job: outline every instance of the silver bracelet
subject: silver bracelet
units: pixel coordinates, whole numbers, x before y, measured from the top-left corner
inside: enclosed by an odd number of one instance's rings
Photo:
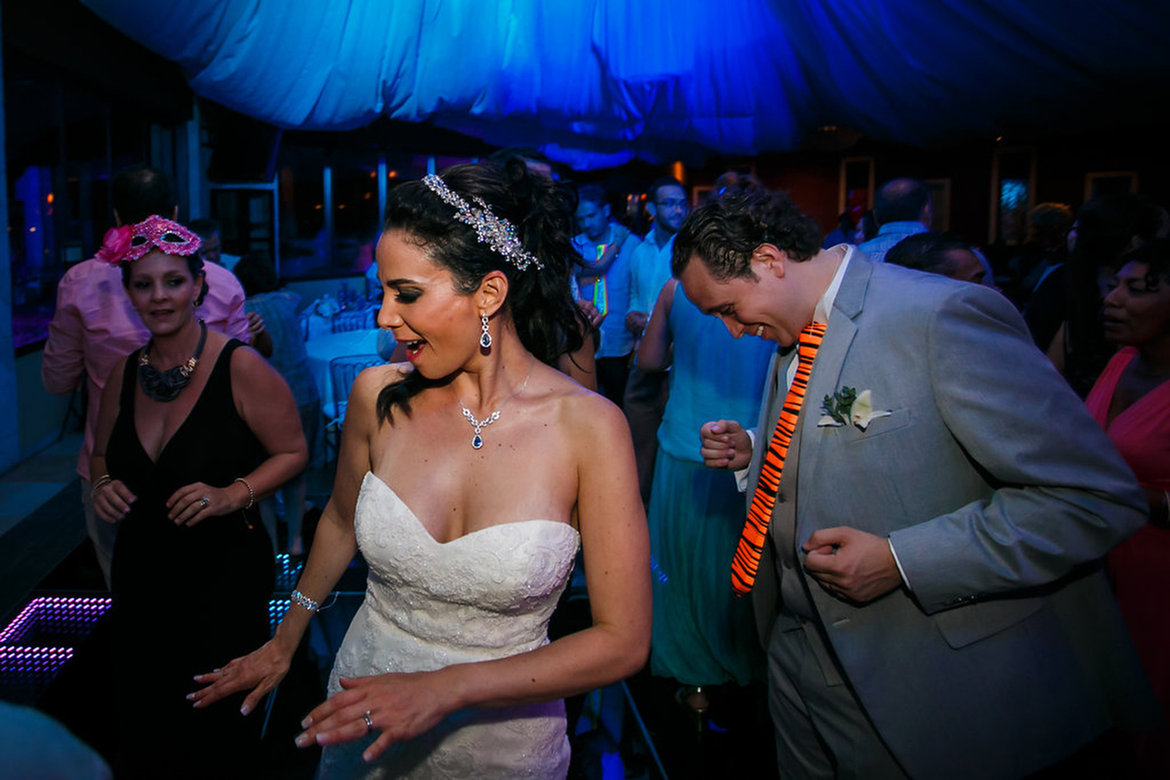
[[[320,603],[308,597],[298,590],[294,590],[290,595],[291,601],[305,609],[311,613],[317,612],[320,608]]]

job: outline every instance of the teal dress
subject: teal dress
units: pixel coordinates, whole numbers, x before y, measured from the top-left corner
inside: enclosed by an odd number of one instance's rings
[[[736,599],[731,591],[730,570],[733,553],[746,517],[746,503],[731,471],[705,468],[699,452],[699,428],[705,422],[720,419],[738,420],[750,428],[758,416],[767,370],[776,345],[752,336],[734,339],[719,319],[705,315],[691,303],[677,286],[668,323],[674,347],[670,394],[658,435],[659,448],[648,517],[653,569],[653,615],[651,672],[689,685],[742,684],[764,677],[763,659],[749,599]]]

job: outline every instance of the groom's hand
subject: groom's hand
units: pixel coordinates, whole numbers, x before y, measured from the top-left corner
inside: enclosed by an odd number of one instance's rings
[[[849,527],[836,527],[814,531],[801,548],[807,553],[804,568],[814,578],[831,594],[859,603],[872,601],[900,587],[902,581],[887,539]]]
[[[744,428],[736,421],[719,420],[702,424],[700,431],[700,453],[707,467],[713,468],[739,470],[747,467],[751,461],[752,447],[751,440]]]

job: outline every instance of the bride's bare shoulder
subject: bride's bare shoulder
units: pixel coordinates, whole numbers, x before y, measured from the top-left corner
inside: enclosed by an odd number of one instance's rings
[[[354,382],[353,389],[355,393],[360,393],[363,397],[369,395],[375,396],[386,386],[402,380],[414,369],[409,363],[392,363],[368,367],[360,372]]]
[[[550,395],[555,399],[559,420],[577,437],[601,434],[609,437],[614,431],[628,435],[628,427],[624,416],[619,408],[603,396],[585,388],[571,378],[552,368],[547,368]]]

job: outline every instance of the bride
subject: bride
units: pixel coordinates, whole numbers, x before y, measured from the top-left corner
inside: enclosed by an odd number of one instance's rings
[[[626,678],[644,665],[650,635],[650,590],[647,534],[627,426],[619,409],[548,366],[579,337],[567,280],[571,206],[559,186],[513,162],[503,167],[493,164],[460,165],[393,190],[376,255],[383,300],[377,324],[393,331],[411,363],[370,368],[360,375],[350,395],[334,492],[323,515],[291,607],[269,643],[196,680],[206,686],[188,697],[201,708],[235,691],[251,689],[243,708],[248,713],[282,678],[311,617],[359,549],[370,567],[366,596],[344,639],[331,674],[328,699],[307,715],[297,745],[324,745],[321,776],[564,777],[569,753],[561,698]],[[581,545],[593,616],[592,626],[549,644],[545,628]]]

